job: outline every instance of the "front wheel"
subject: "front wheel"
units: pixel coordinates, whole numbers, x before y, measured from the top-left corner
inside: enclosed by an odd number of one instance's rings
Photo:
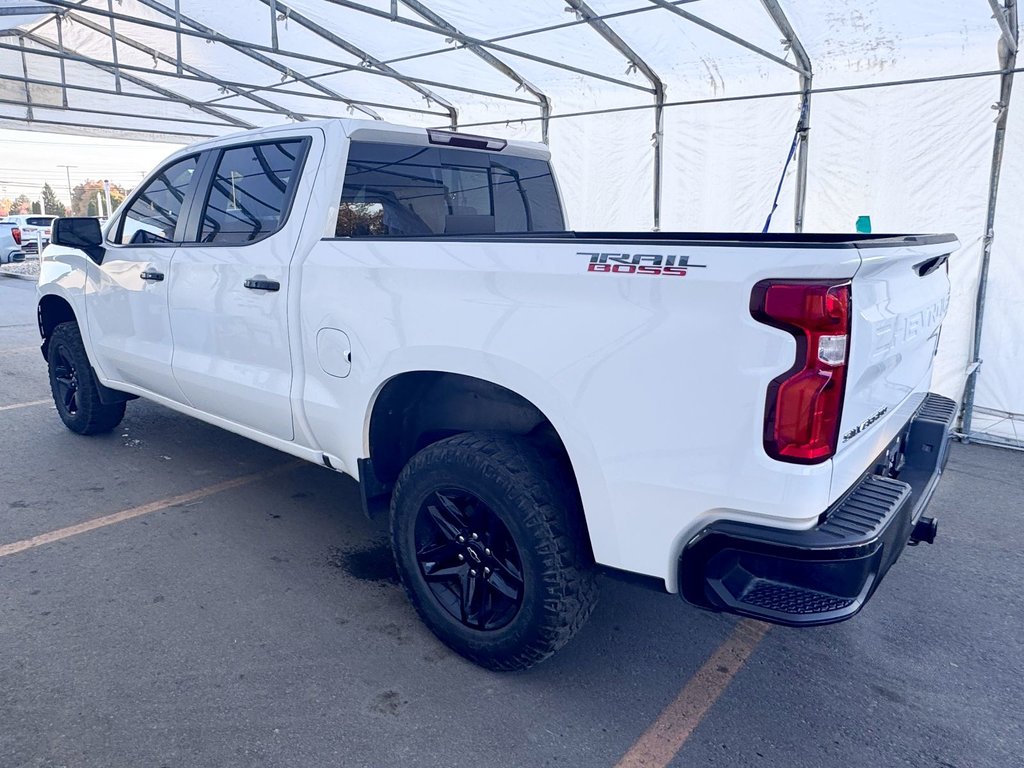
[[[452,649],[481,666],[499,670],[525,669],[544,659],[567,643],[587,619],[594,605],[596,592],[590,558],[575,498],[539,452],[523,438],[497,433],[464,433],[426,447],[410,460],[396,483],[391,510],[391,536],[397,567],[411,601],[428,627]]]
[[[99,434],[111,431],[122,421],[125,411],[126,403],[105,404],[101,401],[95,375],[89,362],[77,323],[65,322],[56,326],[50,337],[47,353],[51,391],[59,415],[65,425],[74,432],[85,435]]]

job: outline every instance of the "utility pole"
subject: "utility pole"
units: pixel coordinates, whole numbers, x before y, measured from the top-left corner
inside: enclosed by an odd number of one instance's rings
[[[110,189],[110,184],[109,180],[105,179],[103,181],[103,190],[105,199],[107,215],[108,219],[112,211]]]
[[[77,168],[77,166],[71,165],[60,165],[59,163],[58,167],[64,167],[66,171],[69,200],[68,212],[70,213],[71,206],[73,205],[73,198],[72,187],[70,177],[70,168]]]

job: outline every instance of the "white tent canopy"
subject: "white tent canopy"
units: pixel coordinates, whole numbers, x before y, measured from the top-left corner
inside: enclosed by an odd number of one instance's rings
[[[956,232],[963,246],[951,261],[952,299],[936,365],[936,389],[967,402],[963,425],[975,437],[1024,447],[1024,219],[1016,210],[1024,195],[1024,118],[1008,110],[1018,34],[1016,0],[925,1],[663,0],[519,0],[513,3],[445,0],[235,0],[214,4],[190,0],[0,0],[0,126],[174,141],[317,117],[353,116],[550,142],[572,224],[580,229],[761,230],[782,181],[772,230],[850,231],[861,214],[870,216],[876,232]],[[1001,168],[998,204],[991,203]]]

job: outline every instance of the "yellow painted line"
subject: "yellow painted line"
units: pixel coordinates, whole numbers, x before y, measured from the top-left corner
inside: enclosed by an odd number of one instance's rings
[[[746,618],[738,623],[726,639],[686,684],[675,700],[666,707],[655,721],[617,763],[615,768],[665,768],[673,759],[710,709],[725,691],[733,678],[758,645],[771,625]]]
[[[54,402],[50,398],[25,402],[2,406],[0,406],[0,411],[4,411],[39,405]]]
[[[185,493],[155,501],[29,538],[0,546],[0,557],[11,555],[104,527],[165,509],[169,507],[195,501],[228,490],[238,488],[281,473],[299,466],[298,462],[292,462],[268,471],[248,475],[225,481]]]

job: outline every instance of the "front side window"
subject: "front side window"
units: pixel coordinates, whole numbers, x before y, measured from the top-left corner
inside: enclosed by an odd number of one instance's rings
[[[335,233],[335,237],[451,235],[547,231],[564,231],[564,222],[555,184],[548,163],[542,160],[452,148],[412,146],[386,143],[353,142],[350,147]]]
[[[115,242],[126,245],[163,244],[172,243],[183,204],[192,187],[199,156],[191,156],[175,162],[164,168],[150,181],[134,199],[131,205],[122,218]]]
[[[204,243],[245,243],[261,239],[278,230],[282,224],[298,175],[304,142],[303,138],[231,148],[221,154],[203,215],[200,241]]]

